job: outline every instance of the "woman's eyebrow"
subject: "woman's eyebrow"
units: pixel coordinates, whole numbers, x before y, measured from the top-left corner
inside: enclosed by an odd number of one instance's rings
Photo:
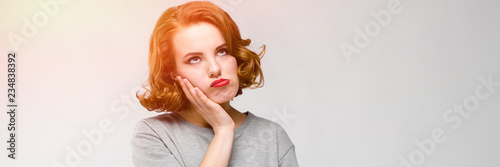
[[[184,58],[190,56],[197,56],[202,55],[202,52],[191,52],[187,53],[184,57]]]
[[[197,56],[202,55],[202,52],[189,52],[183,56],[184,58],[190,56]],[[216,51],[227,46],[226,43],[224,43],[215,48]]]
[[[226,43],[224,43],[222,44],[215,48],[217,49],[215,49],[216,51],[222,48],[227,46]]]

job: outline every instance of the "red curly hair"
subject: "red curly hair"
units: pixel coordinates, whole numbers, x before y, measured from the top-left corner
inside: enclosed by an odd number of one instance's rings
[[[262,87],[264,81],[262,71],[260,66],[260,62],[265,52],[265,45],[262,46],[262,51],[258,54],[246,48],[251,43],[251,39],[242,39],[238,28],[236,24],[228,14],[217,6],[210,2],[202,1],[195,1],[167,9],[158,20],[152,33],[150,41],[149,58],[148,60],[149,74],[148,80],[143,87],[147,90],[140,95],[138,91],[136,95],[142,105],[150,111],[162,112],[171,111],[181,111],[185,109],[189,103],[180,86],[170,77],[169,73],[175,69],[173,42],[173,37],[179,29],[198,23],[203,22],[212,24],[220,30],[228,46],[228,52],[237,59],[237,73],[239,80],[239,89],[236,96],[241,95],[244,88],[253,88]]]

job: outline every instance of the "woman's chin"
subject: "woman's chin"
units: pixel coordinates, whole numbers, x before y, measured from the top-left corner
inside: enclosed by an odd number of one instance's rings
[[[226,98],[218,98],[212,99],[212,101],[218,104],[222,104],[228,102],[235,97],[230,98],[228,97]]]
[[[213,94],[209,95],[208,94],[209,99],[210,99],[214,102],[218,104],[222,104],[228,102],[233,99],[236,95],[238,90],[237,88],[233,89],[226,89],[222,91],[217,92],[213,92]]]
[[[228,102],[234,98],[235,97],[235,93],[234,95],[232,94],[229,94],[225,95],[220,95],[210,98],[212,101],[218,104],[222,104]]]

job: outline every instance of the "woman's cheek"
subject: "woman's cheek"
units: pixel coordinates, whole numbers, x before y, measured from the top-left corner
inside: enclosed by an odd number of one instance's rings
[[[200,79],[204,77],[197,75],[196,71],[190,71],[192,72],[188,72],[185,76],[191,83],[194,86],[192,87],[197,87],[201,88],[203,84],[204,83],[199,83],[201,82]]]

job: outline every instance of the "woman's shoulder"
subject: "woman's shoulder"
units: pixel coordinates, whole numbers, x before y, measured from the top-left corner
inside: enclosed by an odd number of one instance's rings
[[[170,112],[165,112],[167,113],[160,114],[158,115],[145,118],[139,121],[136,126],[136,130],[146,128],[154,130],[159,129],[168,129],[169,127],[176,126],[182,122],[181,118],[174,113]]]
[[[149,117],[142,119],[142,121],[147,122],[152,122],[150,123],[159,122],[172,121],[178,119],[179,116],[172,112],[164,112],[164,113],[154,116]]]
[[[249,123],[252,128],[258,127],[271,128],[275,129],[278,128],[283,129],[279,124],[273,121],[266,118],[261,117],[256,115],[251,112],[247,111],[246,113],[247,113]]]
[[[273,121],[256,115],[250,112],[246,112],[248,113],[249,124],[247,129],[258,131],[269,130],[271,130],[271,132],[276,134],[281,137],[288,138],[288,136],[284,128],[279,124]]]
[[[252,113],[248,112],[249,120],[248,127],[246,128],[244,133],[251,136],[250,139],[257,141],[266,141],[264,143],[272,144],[272,143],[276,142],[275,146],[278,151],[278,157],[284,157],[291,149],[294,154],[294,145],[284,128],[279,124],[271,120],[261,117],[257,116]],[[273,146],[266,145],[266,147],[271,147]],[[275,142],[269,142],[273,140]],[[264,146],[266,144],[260,144]]]

